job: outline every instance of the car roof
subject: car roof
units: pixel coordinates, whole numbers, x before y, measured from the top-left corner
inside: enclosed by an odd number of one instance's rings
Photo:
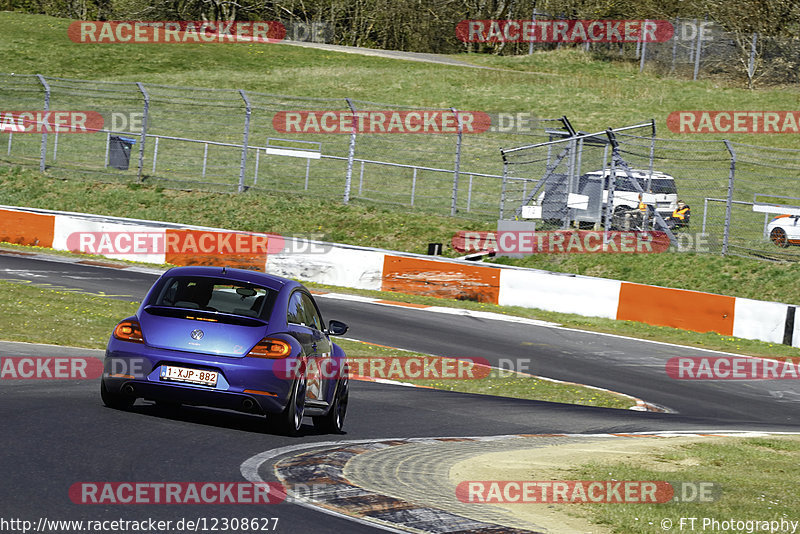
[[[211,277],[229,279],[233,281],[250,283],[275,290],[280,291],[285,288],[304,287],[300,283],[290,279],[257,271],[227,267],[195,266],[190,266],[186,267],[174,267],[165,272],[162,276],[196,276]]]
[[[651,175],[654,178],[674,180],[674,177],[661,171],[653,171],[638,169],[631,169],[631,172],[634,177],[641,178],[646,178]],[[610,174],[609,169],[602,169],[585,173],[584,176],[589,175],[606,175]],[[617,177],[626,176],[626,173],[623,169],[615,168],[615,174]]]

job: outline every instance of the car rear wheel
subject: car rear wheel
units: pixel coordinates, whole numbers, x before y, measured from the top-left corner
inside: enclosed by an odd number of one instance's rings
[[[313,422],[316,429],[322,432],[331,433],[341,433],[346,414],[349,395],[349,387],[346,377],[338,382],[336,391],[330,409],[326,415],[313,417]]]
[[[306,391],[306,378],[303,376],[294,380],[292,387],[292,391],[288,400],[287,405],[283,412],[277,416],[278,429],[283,433],[290,436],[294,436],[298,435],[302,424],[302,420],[304,416]]]
[[[786,233],[784,229],[779,227],[777,227],[772,230],[770,234],[770,238],[775,245],[781,248],[788,248],[789,244]]]
[[[128,409],[134,404],[136,398],[116,393],[111,393],[107,388],[104,381],[101,380],[101,399],[105,405],[111,408],[123,410]]]

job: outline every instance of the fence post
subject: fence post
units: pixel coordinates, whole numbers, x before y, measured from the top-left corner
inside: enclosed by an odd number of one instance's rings
[[[343,204],[348,204],[350,199],[353,166],[357,128],[357,119],[355,107],[349,98],[344,98],[350,108],[352,115],[352,127],[349,147],[347,169],[346,174],[345,187],[343,199]]]
[[[641,49],[640,66],[639,71],[642,73],[645,65],[646,56],[647,40],[643,38],[644,32],[642,32],[641,39]],[[648,21],[645,19],[645,27]]]
[[[142,182],[143,160],[146,140],[149,109],[149,96],[142,83],[136,81],[136,84],[143,96],[144,100],[143,120],[142,125],[140,148],[139,152],[138,175],[138,181]]]
[[[45,166],[46,157],[47,137],[46,128],[42,128],[42,137],[40,151],[40,172],[44,172],[46,165]],[[49,112],[50,96],[51,93],[49,84],[47,82],[41,74],[36,75],[45,90],[44,112]]]
[[[750,53],[748,67],[748,80],[752,88],[752,80],[754,75],[755,65],[755,60],[757,40],[757,32],[754,32],[752,36],[751,48]]]
[[[451,216],[455,216],[457,212],[458,184],[459,180],[462,138],[463,131],[462,130],[462,121],[458,112],[454,107],[449,109],[455,114],[457,122],[457,139],[455,160],[454,169],[453,186],[451,202]]]
[[[735,178],[736,156],[735,152],[731,144],[728,140],[723,140],[731,158],[729,176],[727,197],[726,204],[726,211],[723,235],[722,254],[727,255],[729,245],[730,229],[732,210],[732,204]]]
[[[700,58],[702,49],[702,45],[704,26],[701,24],[697,26],[697,43],[695,53],[694,61],[694,65],[693,80],[697,80],[697,77],[699,72]]]
[[[245,172],[249,139],[249,131],[251,112],[251,104],[244,90],[238,90],[245,104],[246,108],[245,122],[243,144],[241,159],[239,181],[238,188],[238,192],[243,192],[245,187]]]
[[[508,168],[508,163],[505,154],[501,151],[503,158],[503,170],[501,186],[500,204],[499,215],[499,220],[504,220],[504,208],[506,193],[506,188]]]
[[[678,40],[677,33],[675,33],[672,38],[673,42],[672,53],[672,59],[670,71],[670,74],[674,73],[676,61]],[[677,30],[679,23],[680,19],[676,19],[676,23],[672,26]]]
[[[612,154],[610,164],[608,183],[608,190],[607,199],[604,216],[604,230],[603,249],[605,252],[609,239],[609,233],[613,220],[613,207],[616,179],[616,160],[615,155],[616,149],[616,140],[611,130],[607,128],[606,133],[609,143],[612,148]],[[603,183],[603,188],[607,187]]]

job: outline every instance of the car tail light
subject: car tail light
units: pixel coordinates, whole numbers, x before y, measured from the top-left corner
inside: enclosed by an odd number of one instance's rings
[[[285,358],[291,354],[293,348],[286,342],[278,339],[268,338],[264,338],[256,344],[253,348],[246,356],[249,357],[275,359]]]
[[[138,343],[142,343],[144,342],[139,322],[132,320],[126,320],[119,323],[116,327],[113,334],[115,338],[120,340]]]

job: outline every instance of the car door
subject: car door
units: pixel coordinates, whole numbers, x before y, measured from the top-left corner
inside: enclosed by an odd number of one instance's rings
[[[306,325],[311,329],[311,345],[312,351],[308,357],[313,358],[309,366],[310,371],[307,389],[307,398],[312,400],[325,402],[329,399],[336,382],[336,375],[331,366],[331,343],[324,331],[324,325],[321,314],[309,293],[300,292]]]

